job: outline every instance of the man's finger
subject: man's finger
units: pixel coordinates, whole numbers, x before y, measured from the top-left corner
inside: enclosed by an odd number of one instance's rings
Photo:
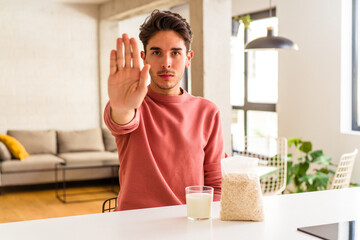
[[[130,42],[129,38],[127,34],[123,34],[123,39],[125,51],[125,63],[124,67],[126,67],[130,68],[131,66],[131,61],[132,55],[131,53]]]
[[[131,38],[130,41],[131,46],[133,55],[133,67],[136,68],[140,68],[140,59],[138,46],[136,40],[133,38]]]
[[[116,56],[117,53],[116,50],[112,50],[110,56],[110,73],[111,75],[116,73],[117,69]]]
[[[122,68],[123,66],[123,40],[122,38],[118,38],[117,41],[117,49],[116,53],[117,63],[116,61],[118,69]]]
[[[146,88],[147,84],[147,80],[149,75],[150,66],[149,64],[145,64],[145,65],[140,73],[139,86],[140,89]]]

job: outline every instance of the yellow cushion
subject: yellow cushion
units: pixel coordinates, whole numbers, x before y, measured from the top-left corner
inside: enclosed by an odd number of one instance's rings
[[[23,145],[18,141],[14,138],[10,136],[6,135],[1,135],[0,133],[0,141],[4,143],[7,147],[13,156],[18,159],[22,160],[28,157],[29,155]]]

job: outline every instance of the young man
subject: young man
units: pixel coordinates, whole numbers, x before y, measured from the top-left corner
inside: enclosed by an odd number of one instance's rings
[[[167,11],[161,12],[156,9],[140,28],[140,38],[144,46],[144,51],[140,53],[145,66],[140,70],[140,56],[137,44],[134,38],[129,39],[127,33],[117,40],[117,50],[111,50],[110,73],[108,81],[108,92],[110,100],[105,109],[104,115],[105,123],[115,137],[119,155],[120,168],[119,173],[119,180],[121,188],[118,198],[118,206],[116,210],[124,210],[185,204],[185,187],[193,185],[206,185],[214,187],[214,201],[220,200],[221,190],[221,171],[220,160],[225,157],[219,109],[213,103],[202,98],[192,96],[180,87],[180,81],[193,56],[190,46],[192,34],[189,24],[178,14]],[[150,73],[151,79],[150,85],[146,87],[146,81]]]

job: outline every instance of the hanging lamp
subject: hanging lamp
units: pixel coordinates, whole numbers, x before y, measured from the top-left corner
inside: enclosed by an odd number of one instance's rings
[[[295,50],[299,50],[298,45],[291,40],[283,37],[278,36],[274,36],[274,31],[272,27],[268,27],[267,30],[267,36],[258,38],[251,41],[245,45],[245,50],[265,50],[272,49],[277,50],[284,49]],[[272,17],[271,8],[271,0],[270,0],[270,4],[269,11],[270,18]]]

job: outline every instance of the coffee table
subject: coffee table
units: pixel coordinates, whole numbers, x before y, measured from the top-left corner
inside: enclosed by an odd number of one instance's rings
[[[97,193],[105,192],[109,192],[118,193],[115,189],[115,180],[116,172],[119,167],[118,161],[108,160],[102,161],[80,163],[79,162],[73,163],[57,163],[55,166],[55,186],[56,196],[60,201],[64,203],[73,202],[79,202],[99,200],[103,200],[103,198],[100,199],[94,198],[82,200],[70,201],[67,200],[67,196],[69,196]],[[112,174],[112,184],[111,189],[104,191],[89,192],[67,193],[66,176],[67,171],[83,169],[88,169],[90,168],[111,168]],[[62,191],[63,192],[59,193],[59,185],[63,186],[62,187]],[[58,175],[60,171],[62,175],[62,179],[60,180]]]

